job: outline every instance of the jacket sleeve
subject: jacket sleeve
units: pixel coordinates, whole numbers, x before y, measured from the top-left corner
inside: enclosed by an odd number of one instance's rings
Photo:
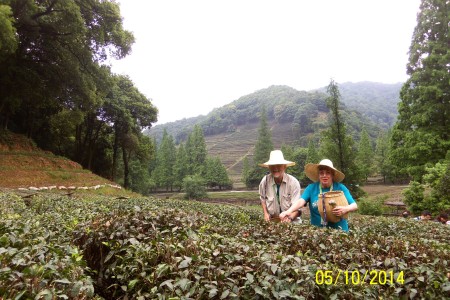
[[[260,183],[259,188],[260,201],[266,201],[266,184],[267,176],[264,176]]]

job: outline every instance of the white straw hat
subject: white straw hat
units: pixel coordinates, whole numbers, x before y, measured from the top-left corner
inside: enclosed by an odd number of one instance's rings
[[[333,170],[334,170],[334,172],[333,181],[337,182],[341,182],[345,177],[344,173],[340,172],[339,170],[335,169],[331,160],[327,159],[323,159],[319,164],[315,164],[309,163],[305,166],[305,172],[306,176],[314,182],[320,181],[319,180],[319,167],[322,166],[327,167]]]
[[[296,165],[295,164],[295,162],[285,160],[283,154],[281,150],[273,150],[272,152],[271,150],[269,161],[266,162],[262,164],[260,164],[258,165],[264,167],[268,168],[271,165],[286,165],[287,167]]]

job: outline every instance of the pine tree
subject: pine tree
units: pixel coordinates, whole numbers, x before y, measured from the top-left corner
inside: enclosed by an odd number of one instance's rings
[[[386,179],[391,176],[392,171],[392,167],[389,162],[390,150],[389,144],[390,136],[390,132],[384,133],[386,132],[381,132],[378,137],[376,141],[375,156],[375,160],[376,170],[383,178],[383,182],[386,183]]]
[[[347,133],[346,126],[340,111],[340,93],[337,85],[332,79],[326,91],[331,95],[327,99],[327,105],[330,111],[329,114],[329,129],[322,132],[321,149],[322,156],[331,160],[336,168],[343,172],[346,175],[344,181],[355,195],[362,193],[357,187],[361,180],[355,161],[354,149],[353,147],[354,143],[352,137]]]
[[[174,164],[176,160],[176,150],[172,136],[168,134],[166,130],[164,130],[163,136],[160,147],[157,152],[157,158],[156,167],[152,174],[152,177],[155,181],[158,187],[166,188],[166,190],[172,190],[173,186],[174,178]]]
[[[188,175],[189,173],[188,164],[188,160],[184,144],[182,142],[177,149],[176,160],[174,167],[174,187],[175,187],[181,190],[183,182],[184,177]]]
[[[270,153],[273,149],[273,144],[270,130],[268,126],[267,119],[267,114],[264,106],[261,111],[260,122],[260,126],[258,132],[258,137],[254,152],[253,163],[249,170],[248,175],[245,179],[246,186],[250,188],[258,186],[259,183],[267,171],[267,170],[257,165],[264,162],[269,159]]]
[[[361,137],[358,148],[357,157],[357,164],[359,168],[362,177],[366,179],[373,173],[373,163],[374,153],[372,147],[367,130],[364,127],[361,134]]]
[[[449,20],[450,2],[446,0],[422,0],[409,52],[409,61],[407,65],[407,73],[410,77],[403,86],[400,95],[401,100],[398,106],[399,113],[392,135],[392,162],[397,169],[397,173],[410,175],[413,179],[420,182],[427,166],[431,166],[444,159],[450,148],[450,80],[449,63],[450,59],[449,34],[448,24]]]
[[[228,176],[225,166],[222,163],[219,158],[207,158],[206,163],[206,176],[205,174],[206,183],[210,188],[219,187],[220,190],[223,187],[231,187],[231,181]]]
[[[262,163],[268,160],[270,153],[273,149],[273,145],[271,133],[267,121],[267,112],[264,106],[261,111],[260,122],[258,133],[258,137],[257,142],[255,146],[254,157],[254,165],[257,166],[257,164]]]
[[[243,160],[243,165],[241,177],[242,182],[246,183],[246,178],[248,178],[250,170],[250,168],[249,161],[247,156],[245,156]]]
[[[207,151],[203,131],[200,125],[195,125],[193,132],[190,133],[186,142],[186,151],[188,159],[188,163],[190,171],[190,174],[196,174],[203,175],[205,174]]]

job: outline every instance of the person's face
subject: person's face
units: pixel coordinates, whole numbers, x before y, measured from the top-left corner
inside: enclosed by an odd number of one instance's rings
[[[333,171],[330,169],[324,168],[326,169],[323,169],[319,170],[319,179],[321,186],[326,188],[330,187],[333,181]]]
[[[430,215],[426,215],[422,216],[423,219],[428,221],[429,219],[430,221],[431,217]]]
[[[271,165],[270,164],[269,169],[271,173],[275,179],[282,179],[286,169],[286,165]]]

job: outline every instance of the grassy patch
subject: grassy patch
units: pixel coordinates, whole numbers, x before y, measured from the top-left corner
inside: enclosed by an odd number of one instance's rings
[[[242,192],[208,192],[208,198],[211,199],[232,199],[251,200],[257,200],[259,199],[259,195],[257,191],[246,191]]]
[[[63,181],[67,181],[73,179],[74,177],[73,175],[67,172],[59,171],[48,171],[47,174],[51,177],[49,178],[55,179],[59,179]]]

